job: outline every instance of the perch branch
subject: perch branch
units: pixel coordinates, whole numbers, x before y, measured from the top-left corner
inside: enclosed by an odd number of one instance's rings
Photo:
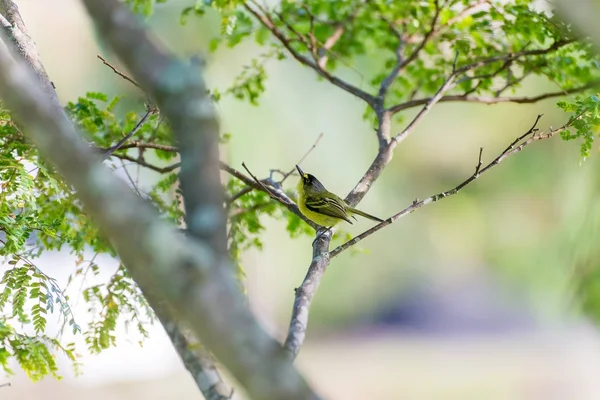
[[[522,150],[533,142],[548,139],[571,126],[578,116],[573,117],[564,125],[557,129],[552,129],[545,133],[538,133],[537,126],[542,115],[538,115],[532,127],[522,135],[518,137],[498,156],[483,168],[483,148],[479,149],[478,160],[473,174],[455,187],[449,190],[429,197],[421,201],[415,200],[413,204],[379,224],[334,249],[327,253],[330,237],[319,236],[313,245],[313,257],[307,274],[301,286],[297,288],[287,337],[284,346],[293,359],[297,354],[304,340],[306,332],[310,305],[325,271],[331,260],[345,250],[367,237],[404,216],[411,213],[424,206],[455,194],[506,158]]]
[[[313,244],[313,253],[311,262],[306,275],[300,287],[295,289],[295,297],[289,327],[284,346],[292,360],[297,356],[304,341],[308,324],[309,310],[314,296],[317,290],[321,280],[330,262],[330,257],[328,250],[332,235],[332,230],[326,230],[318,235]]]

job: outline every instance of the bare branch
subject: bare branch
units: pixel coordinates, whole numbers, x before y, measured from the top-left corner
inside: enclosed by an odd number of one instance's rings
[[[573,40],[561,40],[544,49],[528,50],[481,59],[461,67],[457,67],[458,53],[454,60],[451,72],[433,97],[425,99],[413,100],[418,88],[411,94],[408,102],[385,109],[382,105],[387,90],[404,66],[416,59],[431,37],[440,31],[436,26],[440,8],[448,4],[444,1],[440,7],[436,1],[436,14],[432,21],[430,30],[421,38],[416,47],[406,60],[402,60],[400,34],[391,23],[390,27],[399,39],[397,51],[397,63],[384,79],[379,89],[379,93],[375,103],[368,102],[375,111],[378,121],[377,133],[379,141],[379,150],[370,167],[345,199],[348,204],[354,206],[361,200],[392,158],[395,146],[408,135],[438,101],[459,101],[458,99],[444,95],[453,87],[460,76],[470,71],[489,64],[502,63],[500,70],[509,68],[512,63],[522,57],[547,54],[573,42]],[[302,284],[297,290],[285,347],[294,358],[304,340],[307,325],[310,304],[325,270],[329,264],[331,256],[339,254],[341,246],[331,253],[327,252],[330,240],[318,236],[313,245],[313,258],[306,277]],[[393,139],[389,141],[389,133],[392,115],[404,109],[418,106],[423,107],[414,119],[406,128]],[[481,148],[473,176],[452,190],[432,197],[422,202],[415,201],[414,206],[403,213],[411,212],[424,205],[457,192],[488,169],[490,165],[482,168],[483,149]],[[494,161],[494,165],[502,161],[505,157],[518,151],[533,141],[548,137],[558,132],[552,131],[547,134],[536,136],[527,140]],[[483,6],[487,6],[488,0],[483,0],[477,3],[477,7],[468,7],[462,15],[468,15]],[[466,93],[460,100],[467,101],[475,99]],[[385,226],[394,221],[391,219],[377,226]],[[344,249],[355,243],[343,244]],[[531,135],[535,129],[535,125],[527,134]],[[309,49],[311,44],[301,40]],[[360,236],[356,241],[363,240]],[[391,217],[398,218],[402,215]]]
[[[502,152],[491,162],[482,168],[482,159],[483,148],[480,148],[478,161],[474,173],[465,180],[450,190],[433,195],[421,201],[415,200],[413,204],[377,225],[339,246],[329,253],[330,258],[335,257],[343,251],[383,228],[391,224],[400,218],[411,213],[424,206],[453,195],[457,193],[466,186],[476,180],[481,175],[500,163],[508,157],[522,150],[533,142],[548,139],[570,127],[575,122],[579,116],[574,117],[561,127],[556,129],[551,129],[546,133],[538,133],[537,124],[543,115],[538,115],[532,127],[522,135],[518,137]]]
[[[455,69],[453,66],[453,71],[438,90],[436,94],[432,97],[429,100],[424,106],[404,129],[404,130],[392,138],[389,145],[392,149],[412,132],[420,120],[426,116],[434,105],[442,98],[445,92],[453,87],[457,74]]]
[[[103,64],[110,68],[113,72],[132,84],[138,88],[143,90],[141,86],[134,80],[128,76],[116,69],[116,68],[100,55],[97,55],[97,58],[101,60]]]
[[[300,159],[296,164],[297,165],[301,165],[302,161],[304,161],[317,146],[320,141],[324,135],[323,133],[320,133],[314,143]],[[290,176],[296,171],[295,167],[293,167],[290,171],[285,174],[282,179],[279,183],[281,184]]]
[[[241,172],[223,162],[220,161],[219,168],[245,183],[248,187],[243,189],[226,202],[230,204],[238,198],[253,190],[259,190],[268,194],[275,200],[302,219],[317,231],[318,226],[304,216],[299,210],[296,204],[282,189],[280,183],[282,182],[277,183],[270,180],[258,180],[252,173],[250,178]],[[142,158],[137,158],[121,153],[114,153],[110,156],[132,162],[156,172],[162,174],[171,172],[181,167],[180,161],[164,167],[157,166],[146,161]],[[120,150],[128,148],[157,148],[167,151],[177,151],[177,149],[171,146],[156,145],[141,143],[132,143],[127,145],[122,146]]]
[[[160,167],[149,163],[142,158],[138,157],[137,158],[129,156],[130,155],[119,153],[115,153],[111,155],[111,157],[120,158],[118,159],[129,161],[156,172],[162,174],[168,173],[173,171],[181,167],[181,163],[179,162],[163,167]]]
[[[379,106],[384,108],[385,104],[385,97],[389,88],[395,79],[399,76],[401,69],[407,65],[405,61],[402,53],[404,48],[405,43],[405,39],[402,34],[394,26],[392,22],[386,20],[387,23],[391,31],[392,31],[398,42],[397,46],[395,50],[396,62],[395,66],[383,80],[380,86],[378,94]],[[413,53],[414,56],[416,53]]]
[[[146,112],[140,120],[132,130],[127,134],[116,144],[105,151],[104,155],[104,159],[109,158],[114,152],[118,150],[134,135],[140,130],[143,125],[150,115],[157,111],[149,107]]]
[[[482,169],[483,147],[479,151],[478,160],[474,172],[471,176],[451,190],[434,195],[422,201],[415,200],[412,205],[403,210],[381,223],[366,231],[328,253],[327,251],[330,241],[328,237],[322,238],[318,236],[313,246],[313,258],[306,276],[301,286],[297,289],[287,338],[284,346],[290,353],[292,357],[296,356],[304,340],[308,322],[309,309],[314,295],[322,277],[331,259],[355,244],[405,215],[410,214],[421,207],[457,193],[484,173],[502,161],[507,157],[520,151],[526,146],[536,141],[547,139],[564,130],[574,122],[578,116],[574,117],[562,127],[543,134],[537,134],[537,125],[542,115],[536,118],[534,125],[524,134],[520,136],[514,141],[495,159]],[[390,145],[384,151],[380,150],[372,165],[357,186],[346,198],[352,204],[356,204],[368,190],[370,185],[385,166],[391,157],[392,150]]]
[[[338,23],[337,27],[331,35],[326,39],[324,43],[319,50],[318,66],[325,71],[327,65],[328,59],[328,53],[331,49],[339,40],[342,36],[345,30],[343,23]]]

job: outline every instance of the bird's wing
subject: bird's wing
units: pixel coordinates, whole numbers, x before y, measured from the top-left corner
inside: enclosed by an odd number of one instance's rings
[[[314,212],[320,213],[332,217],[342,219],[352,224],[352,222],[349,218],[345,208],[343,204],[343,200],[339,199],[334,195],[328,192],[327,196],[320,197],[308,196],[305,200],[305,204],[308,209]]]

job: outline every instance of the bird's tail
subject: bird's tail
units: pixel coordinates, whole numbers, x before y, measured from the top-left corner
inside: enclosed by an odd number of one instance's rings
[[[384,220],[354,208],[348,208],[348,211],[353,214],[356,214],[374,221],[380,222],[384,222]]]

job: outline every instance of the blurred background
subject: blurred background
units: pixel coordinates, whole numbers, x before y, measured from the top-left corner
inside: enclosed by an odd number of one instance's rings
[[[598,156],[581,163],[578,145],[555,138],[535,144],[507,160],[455,196],[423,208],[361,242],[359,251],[347,251],[332,262],[313,302],[307,340],[297,361],[298,368],[325,398],[334,399],[600,399],[600,336],[593,315],[581,313],[582,305],[598,304],[594,297],[580,292],[579,278],[596,267],[600,220]],[[266,176],[270,168],[291,169],[322,131],[324,137],[302,165],[307,172],[317,174],[330,191],[346,194],[363,174],[375,155],[377,144],[373,129],[362,120],[363,103],[317,78],[313,72],[290,61],[267,63],[267,91],[257,108],[225,97],[218,105],[223,130],[233,133],[223,158],[238,169],[244,160],[257,175]],[[501,152],[513,139],[527,131],[539,113],[545,114],[539,127],[561,126],[568,117],[555,107],[555,100],[529,105],[438,104],[416,131],[397,148],[392,162],[363,201],[360,209],[385,218],[419,199],[453,187],[473,172],[481,145],[488,161]],[[159,325],[152,327],[151,338],[140,343],[140,336],[121,327],[117,347],[96,355],[88,355],[83,337],[73,337],[82,356],[83,374],[74,378],[67,361],[62,361],[64,380],[33,383],[22,373],[0,379],[12,386],[0,388],[1,399],[125,399],[202,398]],[[96,58],[99,53],[118,65],[115,58],[99,43],[79,0],[19,0],[18,6],[64,104],[92,90],[115,95],[124,93],[134,102],[140,95]],[[311,257],[310,238],[292,240],[286,235],[284,223],[267,221],[264,249],[244,255],[250,303],[265,327],[276,337],[285,338],[294,292],[306,273]],[[159,6],[149,23],[165,46],[187,58],[198,55],[207,57],[209,86],[225,89],[248,60],[264,51],[251,45],[207,53],[209,40],[218,34],[218,18],[193,19],[183,28],[178,23],[180,10],[191,2],[171,0]],[[67,252],[47,254],[36,264],[64,285],[75,264]],[[77,322],[83,326],[90,313],[74,287],[70,289]],[[524,95],[554,89],[548,82],[529,80],[518,94]],[[103,279],[113,273],[117,265],[107,257],[99,261]],[[345,229],[358,234],[370,225],[362,221]],[[369,68],[369,59],[356,68]]]

